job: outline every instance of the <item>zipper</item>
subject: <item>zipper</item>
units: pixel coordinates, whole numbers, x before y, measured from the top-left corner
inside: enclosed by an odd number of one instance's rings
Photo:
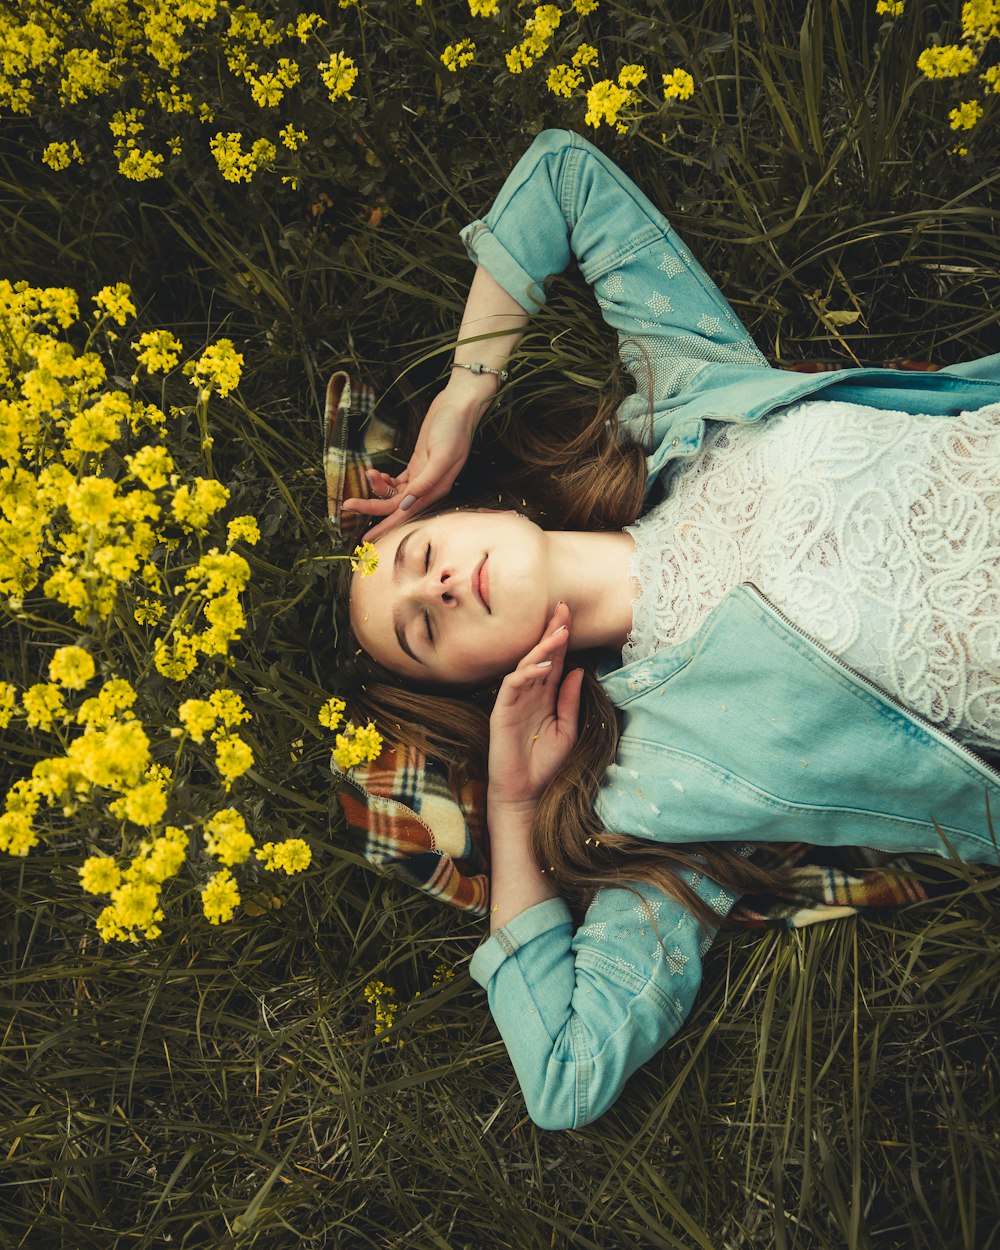
[[[955,750],[969,763],[1000,783],[1000,772],[975,752],[910,708],[893,695],[843,660],[823,644],[804,631],[766,597],[753,582],[742,582],[744,586],[780,621],[822,653],[838,667],[850,675],[860,684],[873,692],[904,713],[924,729],[937,741]]]

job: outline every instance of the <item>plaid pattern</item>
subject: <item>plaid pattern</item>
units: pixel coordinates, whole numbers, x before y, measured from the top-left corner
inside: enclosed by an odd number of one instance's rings
[[[375,414],[376,403],[374,390],[341,370],[331,376],[326,390],[324,466],[327,488],[328,513],[340,541],[346,544],[356,544],[373,519],[358,513],[342,513],[342,505],[345,498],[369,498],[371,494],[366,471],[377,466],[374,458],[393,449],[396,433],[389,424]]]
[[[480,917],[488,912],[489,882],[488,842],[485,820],[485,785],[471,782],[454,792],[441,765],[414,748],[385,748],[375,762],[346,771],[330,763],[340,783],[338,797],[351,834],[359,841],[361,852],[372,864],[447,903]],[[792,887],[764,898],[743,896],[729,919],[751,927],[778,925],[794,927],[854,914],[864,907],[895,905],[926,899],[927,893],[902,859],[891,861],[876,852],[855,848],[838,867],[834,852],[802,844],[757,849],[756,861],[767,866],[793,868]],[[332,375],[326,392],[324,461],[329,514],[341,542],[357,543],[371,519],[357,514],[341,515],[344,498],[370,496],[366,470],[375,466],[375,457],[393,448],[394,430],[375,414],[374,391],[342,371]],[[906,361],[901,368],[935,368]]]

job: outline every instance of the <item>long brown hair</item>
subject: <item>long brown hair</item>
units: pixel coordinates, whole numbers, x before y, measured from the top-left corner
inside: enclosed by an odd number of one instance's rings
[[[584,669],[579,738],[574,751],[540,798],[532,833],[533,855],[560,894],[579,909],[587,906],[597,888],[646,882],[680,901],[705,921],[715,914],[678,874],[679,868],[703,872],[722,885],[737,892],[771,888],[782,879],[780,873],[759,868],[725,844],[699,843],[677,847],[606,830],[595,814],[595,799],[606,769],[615,759],[620,730],[619,713],[595,676],[596,656],[577,653],[572,662]],[[575,397],[530,406],[500,431],[499,444],[509,458],[503,467],[505,489],[492,491],[488,501],[527,510],[546,529],[619,529],[637,519],[643,509],[646,480],[645,450],[638,442],[622,436],[616,413],[625,393],[617,381],[595,408]],[[373,720],[388,742],[416,745],[446,765],[453,784],[468,778],[486,779],[489,717],[499,685],[465,688],[407,684],[363,653],[357,656],[358,687],[351,700],[352,717]]]

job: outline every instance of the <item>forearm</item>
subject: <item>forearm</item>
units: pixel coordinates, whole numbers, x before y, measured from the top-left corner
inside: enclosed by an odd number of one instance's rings
[[[465,364],[478,362],[495,369],[503,368],[523,334],[528,318],[522,308],[496,281],[484,267],[478,266],[472,281],[456,345],[454,358],[456,363]],[[493,375],[482,375],[484,383],[496,389],[498,379]],[[467,370],[455,370],[456,375],[474,376]]]
[[[530,836],[535,807],[515,809],[488,807],[488,825],[490,830],[491,864],[491,933],[502,927],[519,914],[538,903],[557,896],[557,891],[550,885],[532,853]]]

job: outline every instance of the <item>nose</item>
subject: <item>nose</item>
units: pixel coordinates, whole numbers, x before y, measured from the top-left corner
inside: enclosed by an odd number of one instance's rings
[[[452,605],[457,602],[454,592],[454,575],[448,570],[432,570],[420,581],[417,593],[422,602],[429,605]]]

